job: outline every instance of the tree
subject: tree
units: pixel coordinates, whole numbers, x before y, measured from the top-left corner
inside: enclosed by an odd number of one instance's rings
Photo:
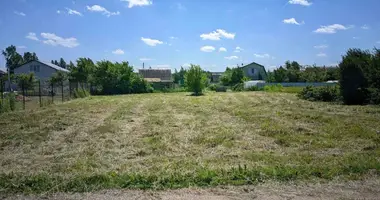
[[[197,96],[201,95],[203,90],[206,86],[207,82],[207,77],[199,65],[194,65],[192,63],[190,69],[186,72],[185,77],[185,84],[189,91],[193,92],[193,95]]]
[[[342,57],[342,61],[339,65],[340,73],[340,81],[339,79],[340,85],[341,93],[346,104],[364,104],[367,98],[368,79],[370,75],[370,70],[371,60],[372,54],[368,51],[364,51],[360,49],[349,49],[346,54]]]
[[[59,64],[57,60],[55,60],[54,63],[55,65],[59,66]]]
[[[31,61],[35,61],[39,59],[38,58],[36,54],[37,53],[32,52],[34,53],[29,52],[25,52],[23,56],[23,62],[26,63]]]
[[[57,71],[50,79],[49,81],[50,83],[55,85],[57,84],[61,84],[68,79],[67,73],[61,71]]]
[[[68,66],[67,64],[67,69],[70,70],[74,69],[75,67],[75,66],[72,62],[71,60]]]
[[[95,65],[91,59],[89,58],[79,58],[77,61],[77,67],[75,67],[70,71],[70,75],[69,75],[71,80],[82,83],[87,82],[91,79],[90,78],[91,74],[95,67]]]
[[[66,63],[63,58],[60,58],[59,65],[61,67],[65,69],[67,68]]]
[[[35,73],[32,73],[28,74],[20,74],[16,76],[17,83],[19,88],[21,88],[25,90],[28,90],[33,89],[34,85],[35,85],[36,81],[34,74]]]
[[[231,80],[230,85],[235,85],[239,83],[242,83],[243,82],[244,74],[243,70],[240,68],[234,68],[233,70],[232,68]]]
[[[2,55],[5,57],[7,68],[10,72],[12,75],[14,70],[14,69],[22,64],[23,64],[23,57],[19,54],[17,53],[16,48],[14,45],[12,45],[6,48],[6,49],[2,51]]]
[[[274,70],[273,74],[274,72],[274,78],[275,82],[287,82],[288,80],[287,75],[286,71],[287,73],[286,69],[284,69],[281,65],[281,67],[275,70]]]

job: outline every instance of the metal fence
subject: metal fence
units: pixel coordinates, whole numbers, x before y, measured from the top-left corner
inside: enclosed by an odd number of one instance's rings
[[[23,85],[17,86],[15,91],[7,91],[6,85],[4,81],[0,79],[0,90],[1,94],[0,107],[0,112],[4,112],[11,111],[26,109],[34,109],[39,107],[43,107],[52,104],[62,103],[73,99],[76,95],[76,91],[81,90],[89,90],[89,85],[85,83],[81,83],[66,81],[62,82],[58,84],[52,84],[46,81],[42,81],[38,80],[31,88],[27,89]]]

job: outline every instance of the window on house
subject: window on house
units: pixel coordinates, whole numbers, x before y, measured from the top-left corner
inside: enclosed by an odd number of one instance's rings
[[[255,69],[253,67],[251,70],[252,75],[253,74],[255,74]]]
[[[40,72],[40,66],[38,65],[31,65],[30,67],[30,71],[33,72]]]

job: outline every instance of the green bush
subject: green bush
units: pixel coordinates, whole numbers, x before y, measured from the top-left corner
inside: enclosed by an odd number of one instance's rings
[[[298,98],[299,96],[302,100],[303,99],[311,101],[322,101],[329,102],[336,101],[340,100],[340,95],[339,88],[336,86],[325,86],[321,87],[307,86],[299,93],[298,94]]]
[[[244,83],[239,83],[235,85],[232,87],[232,90],[236,92],[240,91],[244,91]]]
[[[219,85],[217,86],[215,91],[218,92],[227,92],[227,87],[225,86]]]
[[[210,84],[208,87],[209,90],[212,91],[216,91],[217,85],[215,84]]]
[[[188,90],[188,91],[193,92],[193,95],[197,96],[202,94],[203,89],[206,87],[207,80],[207,76],[206,75],[203,71],[199,65],[194,65],[192,63],[190,69],[186,72],[185,77],[185,84]]]
[[[74,98],[84,98],[90,96],[90,95],[89,91],[88,91],[84,89],[78,88],[79,89],[74,89]]]
[[[16,96],[13,92],[11,93],[6,93],[2,101],[0,101],[0,113],[8,112],[10,111],[14,111],[16,108]]]
[[[264,86],[264,91],[271,92],[281,92],[283,88],[284,87],[280,84],[275,84],[277,85],[268,85]]]
[[[256,86],[251,86],[251,87],[244,89],[247,91],[259,91],[263,90],[263,89]]]

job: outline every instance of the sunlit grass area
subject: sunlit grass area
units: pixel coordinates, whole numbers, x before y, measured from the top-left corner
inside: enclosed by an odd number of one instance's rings
[[[369,173],[380,174],[380,107],[372,106],[348,106],[299,100],[295,94],[255,92],[225,93],[211,93],[195,98],[185,93],[151,94],[90,97],[28,111],[0,114],[0,192],[9,193],[29,192],[88,191],[106,188],[174,188],[194,186],[202,186],[255,184],[267,180],[285,181],[300,180],[328,181],[337,178],[344,180],[359,179]]]

